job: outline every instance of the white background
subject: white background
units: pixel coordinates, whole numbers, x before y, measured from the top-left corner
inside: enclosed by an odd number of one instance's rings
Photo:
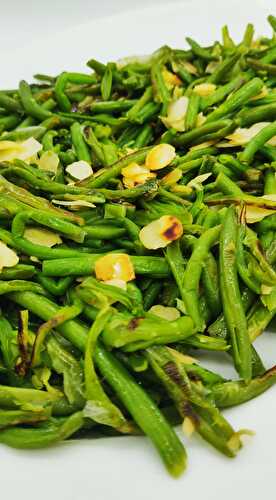
[[[234,461],[224,458],[197,439],[186,442],[189,456],[189,467],[187,473],[179,480],[172,480],[166,474],[154,450],[145,438],[122,438],[68,443],[43,451],[17,451],[0,446],[0,494],[2,499],[41,500],[163,500],[168,499],[215,500],[275,498],[275,453],[276,389],[273,389],[257,400],[225,413],[235,427],[240,428],[248,427],[256,431],[256,435]],[[233,36],[239,40],[245,24],[249,21],[253,21],[259,34],[270,32],[265,20],[266,15],[273,11],[274,0],[187,0],[172,4],[163,0],[131,2],[124,0],[114,2],[73,0],[28,1],[0,0],[0,88],[17,83],[20,78],[30,78],[34,72],[48,72],[54,74],[64,69],[76,70],[85,68],[85,60],[94,57],[105,60],[138,53],[147,53],[165,43],[175,46],[183,46],[185,35],[190,35],[203,42],[217,39],[220,35],[220,27],[227,22]],[[276,337],[272,332],[259,341],[257,346],[269,368],[276,360]],[[146,7],[154,5],[148,10],[138,11],[138,7]],[[102,20],[101,15],[110,16]]]

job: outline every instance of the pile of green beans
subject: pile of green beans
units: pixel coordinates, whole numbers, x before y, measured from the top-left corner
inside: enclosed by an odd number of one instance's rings
[[[104,64],[94,59],[88,61],[88,73],[64,72],[56,76],[35,74],[36,83],[21,82],[16,90],[0,90],[0,443],[17,448],[41,448],[72,437],[145,434],[152,441],[170,474],[176,478],[185,470],[187,459],[184,444],[173,428],[183,422],[184,433],[198,434],[218,451],[233,458],[241,447],[240,431],[235,431],[220,410],[243,403],[263,393],[276,382],[276,367],[265,367],[253,343],[268,328],[276,313],[276,17],[268,16],[273,36],[254,39],[254,27],[249,23],[241,42],[233,42],[226,25],[222,30],[222,41],[206,47],[187,37],[188,49],[176,49],[164,46],[147,58],[132,58]],[[160,144],[174,146],[175,157],[147,179],[127,184],[123,176],[126,167],[134,164],[144,166],[152,149]],[[126,254],[136,276],[121,288],[98,278],[96,270],[100,257]],[[164,216],[175,217],[182,228],[180,235],[155,249],[143,244],[140,229]],[[219,360],[226,352],[237,372],[237,380],[227,380],[221,375],[205,368],[198,360],[201,350],[211,351]],[[40,243],[29,237],[28,229],[40,230],[59,238],[54,244]],[[77,162],[93,168],[87,178],[72,178],[69,167]],[[170,116],[179,100],[187,103],[186,111],[175,120]],[[28,140],[40,147],[31,157],[21,156]],[[18,259],[12,264],[6,261],[6,250]]]

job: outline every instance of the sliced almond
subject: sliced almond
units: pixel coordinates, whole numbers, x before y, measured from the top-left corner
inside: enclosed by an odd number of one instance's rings
[[[252,205],[247,205],[246,208],[245,217],[246,221],[248,224],[252,224],[258,222],[262,220],[266,217],[276,213],[273,209],[264,208]]]
[[[180,78],[175,74],[164,68],[162,71],[162,75],[165,83],[168,88],[171,89],[175,86],[178,86],[182,84],[182,82]]]
[[[161,117],[162,121],[167,128],[173,128],[180,132],[185,130],[185,125],[184,121],[188,106],[189,99],[185,96],[182,96],[168,105],[168,113],[166,117]]]
[[[148,171],[147,173],[134,176],[135,177],[123,177],[123,182],[124,186],[130,189],[135,187],[139,185],[142,185],[150,179],[156,177],[156,174],[153,173]]]
[[[197,117],[197,121],[196,126],[198,127],[204,124],[207,119],[207,117],[203,115],[203,113],[201,112],[199,113],[198,113]]]
[[[123,179],[123,183],[126,187],[131,189],[138,185],[144,184],[145,182],[151,178],[157,177],[156,176],[156,174],[150,172],[148,168],[144,166],[139,165],[136,163],[132,163],[126,167],[122,169]]]
[[[59,163],[59,158],[57,154],[53,151],[47,151],[42,154],[40,158],[37,162],[38,167],[42,170],[52,172],[56,175],[57,171]]]
[[[183,66],[190,74],[197,75],[197,69],[193,64],[188,61],[183,61],[181,62],[181,66]]]
[[[171,171],[171,172],[162,178],[161,182],[163,185],[170,186],[177,183],[182,177],[183,173],[181,169],[179,168],[175,168],[175,169]]]
[[[195,93],[202,97],[206,97],[211,95],[215,92],[216,88],[216,85],[212,83],[209,83],[205,82],[207,83],[202,83],[195,86],[193,89]]]
[[[123,168],[121,172],[124,177],[128,177],[132,178],[136,176],[141,174],[145,174],[149,173],[149,169],[136,163],[132,163],[125,167]]]
[[[175,149],[172,145],[163,143],[165,144],[160,144],[156,146],[147,154],[145,163],[146,167],[150,170],[158,170],[163,168],[167,166],[172,162],[176,155]]]
[[[246,144],[259,132],[268,125],[268,122],[258,122],[248,128],[238,128],[231,134],[225,137],[231,142],[229,143],[233,146],[241,146]]]
[[[211,141],[206,141],[202,143],[196,145],[189,148],[189,151],[194,151],[209,147],[210,146],[211,146],[216,143],[215,142],[214,140],[209,140]]]
[[[54,245],[61,244],[62,240],[58,234],[47,229],[34,227],[27,227],[24,232],[24,236],[26,239],[34,244],[45,246],[50,248],[54,246]]]
[[[83,207],[91,208],[95,208],[97,206],[96,205],[88,201],[84,200],[72,200],[70,201],[53,199],[52,202],[52,203],[64,206],[67,206],[75,210],[81,209]]]
[[[19,260],[19,259],[15,251],[9,248],[4,242],[0,241],[0,269],[1,271],[3,267],[13,267],[18,264]]]
[[[150,223],[141,229],[139,235],[140,240],[146,249],[156,249],[163,248],[173,241],[178,239],[182,236],[183,232],[183,227],[179,219],[170,215],[166,215]]]
[[[74,179],[81,180],[83,180],[93,175],[93,171],[91,165],[87,162],[83,160],[78,161],[74,162],[66,167],[66,172],[71,175]]]
[[[217,68],[220,63],[221,62],[215,61],[210,61],[206,67],[205,69],[205,73],[211,74],[215,73],[214,72]]]
[[[165,319],[169,321],[173,321],[179,318],[180,316],[180,312],[174,307],[168,307],[161,305],[155,305],[150,308],[148,312],[149,312],[161,318]]]
[[[42,145],[38,141],[32,137],[26,140],[21,142],[5,141],[0,141],[0,161],[12,161],[15,159],[19,159],[28,162],[32,158],[36,156],[38,152],[42,149]]]
[[[132,262],[127,254],[122,254],[116,253],[112,254],[110,253],[98,259],[95,264],[95,272],[97,279],[102,281],[119,280],[126,282],[130,281],[135,279],[135,274]]]
[[[189,187],[194,187],[195,189],[199,185],[206,181],[212,174],[212,172],[210,172],[208,173],[202,174],[189,181],[187,185]]]

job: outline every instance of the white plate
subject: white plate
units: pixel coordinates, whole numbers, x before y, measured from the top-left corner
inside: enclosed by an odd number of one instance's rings
[[[70,500],[92,499],[97,500],[161,500],[187,498],[211,500],[229,500],[245,498],[256,500],[264,495],[273,496],[275,480],[275,440],[276,390],[272,389],[258,399],[240,407],[227,411],[226,415],[236,428],[249,428],[256,431],[256,435],[241,452],[235,460],[224,458],[198,439],[186,440],[189,458],[189,466],[186,474],[180,480],[173,480],[166,473],[156,453],[146,438],[116,438],[68,443],[42,451],[18,451],[0,446],[0,479],[1,497],[9,499]],[[152,8],[90,22],[43,40],[35,40],[31,45],[1,54],[0,88],[16,85],[20,78],[30,78],[35,71],[54,74],[64,70],[82,70],[87,59],[94,57],[105,60],[112,60],[127,55],[148,53],[165,43],[181,47],[184,43],[184,36],[189,35],[202,42],[212,41],[220,36],[220,27],[227,22],[233,36],[238,40],[247,22],[253,22],[259,34],[269,33],[269,28],[264,18],[273,11],[274,0],[260,1],[223,0],[217,1],[192,0],[159,8]],[[276,358],[276,338],[274,333],[266,335],[256,344],[268,367],[274,365]],[[232,369],[228,365],[225,370],[231,375]]]

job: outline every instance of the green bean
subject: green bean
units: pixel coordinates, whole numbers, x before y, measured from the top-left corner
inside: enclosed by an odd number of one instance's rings
[[[210,229],[203,233],[195,244],[194,249],[190,258],[187,263],[187,266],[184,273],[183,278],[184,285],[182,289],[182,295],[187,311],[191,316],[199,332],[203,331],[205,327],[204,323],[199,311],[198,294],[198,290],[199,282],[204,262],[208,254],[210,247],[217,242],[221,229],[220,225]]]
[[[8,116],[0,117],[0,134],[5,131],[10,130],[17,126],[20,121],[20,118],[17,116],[19,115],[10,115]]]
[[[83,160],[89,163],[91,163],[91,157],[87,146],[84,139],[81,126],[78,122],[76,122],[71,125],[70,131],[71,130],[72,143],[77,156],[78,160]]]
[[[2,107],[7,111],[14,113],[22,114],[23,112],[23,110],[19,102],[15,99],[11,97],[3,92],[0,92],[0,106]]]
[[[128,155],[127,155],[121,159],[115,164],[110,168],[109,168],[104,172],[96,178],[90,181],[86,181],[86,185],[91,188],[99,188],[105,185],[108,181],[114,177],[118,176],[121,172],[122,168],[126,167],[128,165],[133,162],[143,162],[148,152],[150,151],[151,147],[147,147],[149,148],[144,148]]]
[[[261,376],[253,379],[248,383],[242,380],[240,381],[235,381],[225,382],[221,384],[214,385],[212,388],[212,393],[217,406],[221,408],[225,408],[244,403],[258,396],[263,393],[273,385],[276,383],[276,369],[273,367]]]
[[[251,163],[257,151],[270,139],[276,134],[276,121],[270,124],[265,127],[252,138],[246,146],[244,150],[240,156],[240,161],[247,163]]]
[[[200,58],[204,60],[209,61],[215,60],[218,58],[217,57],[212,55],[209,50],[206,49],[201,47],[198,43],[191,38],[190,37],[186,37],[186,41],[187,41],[191,48],[193,53]]]
[[[107,65],[104,73],[102,78],[101,85],[101,91],[102,99],[105,100],[109,100],[110,94],[111,96],[112,87],[112,83],[113,75],[112,70],[109,65]]]
[[[48,446],[68,438],[83,426],[84,421],[82,412],[77,412],[65,419],[61,418],[50,421],[33,428],[8,428],[1,431],[0,436],[0,442],[15,448],[25,448],[34,449]]]
[[[63,72],[57,77],[55,84],[55,96],[58,103],[62,111],[71,111],[71,103],[66,94],[65,95],[65,90],[68,83],[87,84],[92,84],[96,82],[94,76],[87,75],[79,73],[73,73]]]
[[[197,115],[198,115],[200,100],[199,96],[196,94],[192,94],[189,98],[188,106],[187,111],[185,117],[185,130],[188,131],[196,127]]]
[[[22,80],[19,85],[19,94],[22,105],[27,114],[41,121],[46,119],[52,117],[52,113],[44,108],[39,104],[36,101],[32,94],[31,88],[26,81]]]
[[[155,97],[157,101],[162,103],[163,104],[162,109],[162,115],[166,115],[167,109],[170,99],[170,93],[165,83],[162,73],[161,69],[161,65],[158,61],[157,63],[153,64],[151,71],[151,76]],[[140,112],[141,114],[141,109]]]
[[[151,87],[147,87],[142,95],[133,105],[128,111],[126,115],[129,121],[135,123],[137,118],[137,116],[139,113],[144,107],[147,104],[152,100],[153,94],[152,89]]]
[[[276,65],[274,64],[265,63],[265,62],[255,59],[251,58],[247,58],[246,61],[249,67],[253,68],[255,70],[260,71],[264,71],[271,75],[276,75]]]
[[[90,275],[94,268],[96,260],[101,257],[101,255],[95,254],[73,258],[68,258],[52,260],[45,260],[43,263],[43,274],[46,276],[60,277],[65,276],[79,276]],[[161,257],[152,257],[130,256],[132,262],[136,273],[141,275],[150,276],[158,278],[169,276],[169,268],[165,260]],[[73,250],[67,250],[59,249],[60,253],[73,252]],[[58,249],[51,249],[52,252],[58,252]]]
[[[214,93],[206,97],[202,97],[200,103],[200,107],[202,111],[206,110],[209,107],[213,106],[218,103],[224,100],[230,93],[235,91],[239,89],[248,79],[247,75],[245,73],[244,75],[233,78],[230,82],[218,87],[214,92]]]
[[[185,452],[183,447],[173,430],[169,425],[157,407],[147,395],[141,387],[132,378],[120,363],[112,354],[107,352],[101,345],[97,345],[95,352],[95,360],[99,369],[108,382],[114,389],[137,423],[142,429],[153,441],[170,473],[174,476],[180,475],[185,467]],[[29,291],[29,295],[23,294],[13,295],[13,299],[39,316],[46,320],[58,311],[58,307],[49,301],[45,302],[38,301],[39,297]],[[87,335],[87,330],[80,324],[71,319],[58,328],[74,345],[84,351]],[[27,307],[27,303],[32,302]]]
[[[232,125],[232,121],[226,119],[224,120],[214,121],[211,123],[207,123],[200,126],[190,131],[180,134],[172,140],[172,144],[179,147],[189,145],[195,143],[195,141],[199,140],[202,142],[209,134],[215,133]]]
[[[229,56],[219,64],[213,73],[208,77],[208,81],[211,83],[217,84],[224,80],[228,75],[228,74],[239,60],[241,56],[242,55],[238,52],[234,53],[234,54]]]
[[[250,47],[253,39],[254,33],[254,26],[250,23],[248,23],[244,34],[243,39],[241,43],[246,47]]]
[[[220,241],[220,257],[219,261],[220,267],[220,287],[224,314],[226,322],[231,338],[234,359],[236,368],[240,374],[246,381],[250,380],[252,371],[250,349],[250,341],[247,326],[246,319],[242,305],[237,275],[237,259],[236,252],[237,230],[236,215],[233,207],[228,207],[221,232]]]
[[[241,87],[228,99],[224,102],[216,109],[208,115],[205,127],[210,121],[215,123],[220,119],[226,117],[235,111],[239,108],[244,104],[248,102],[248,100],[256,95],[261,91],[263,84],[262,80],[258,78],[253,78],[252,80],[246,83]]]
[[[238,115],[238,120],[241,126],[242,127],[246,127],[255,123],[272,120],[276,120],[276,102],[271,104],[261,105],[251,109],[243,109]]]

